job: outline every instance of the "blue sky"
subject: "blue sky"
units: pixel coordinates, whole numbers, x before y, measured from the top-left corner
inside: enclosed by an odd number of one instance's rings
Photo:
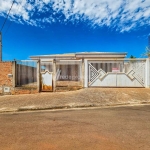
[[[137,57],[141,57],[141,55],[145,50],[145,48],[148,44],[148,36],[150,32],[150,0],[16,0],[14,4],[9,17],[2,31],[3,37],[3,60],[24,59],[28,59],[32,55],[42,55],[66,53],[83,52],[128,52],[128,56],[133,55]],[[2,26],[5,17],[12,4],[12,0],[0,0],[0,27]]]

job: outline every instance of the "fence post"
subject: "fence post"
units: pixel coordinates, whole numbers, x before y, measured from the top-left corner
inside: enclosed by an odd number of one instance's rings
[[[85,66],[84,59],[82,59],[82,87],[84,87],[84,82],[85,82],[84,78],[85,70]]]
[[[56,90],[56,60],[54,58],[53,63],[53,83],[52,81],[53,85],[53,92],[57,91]]]
[[[12,82],[14,88],[16,85],[16,78],[17,80],[16,75],[16,61],[13,61],[12,64],[12,71],[13,77]]]
[[[40,58],[37,62],[37,89],[39,93],[40,91],[40,84],[41,80],[40,75],[40,66],[41,62],[40,64]]]
[[[87,88],[88,86],[88,62],[85,58],[84,60],[85,71],[84,74],[84,87]]]
[[[147,66],[148,74],[148,88],[150,88],[150,57],[147,59],[148,63],[148,68]]]
[[[148,58],[147,57],[146,61],[145,74],[146,72],[145,78],[145,82],[146,82],[145,86],[146,88],[150,88],[150,59]]]

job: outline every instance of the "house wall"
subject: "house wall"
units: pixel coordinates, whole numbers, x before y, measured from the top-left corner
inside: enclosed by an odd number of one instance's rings
[[[83,85],[82,86],[82,81],[57,81],[56,83],[56,87],[61,87],[62,86],[66,87],[73,86],[78,87],[76,86],[82,87]]]

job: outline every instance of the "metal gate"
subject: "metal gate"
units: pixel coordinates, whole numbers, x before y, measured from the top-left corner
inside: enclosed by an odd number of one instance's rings
[[[145,70],[146,60],[144,59],[127,59],[129,60],[105,61],[89,61],[88,64],[88,86],[91,87],[145,87]]]
[[[46,62],[41,62],[41,91],[52,91],[53,90],[52,85],[53,72],[52,71],[52,62],[48,61],[44,61]]]

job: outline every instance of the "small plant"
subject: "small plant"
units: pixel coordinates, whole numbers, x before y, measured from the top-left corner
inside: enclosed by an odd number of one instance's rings
[[[132,54],[130,57],[130,59],[136,59],[136,56],[135,58]]]
[[[130,57],[130,62],[132,63],[136,61],[136,57],[132,55]]]
[[[150,47],[146,47],[145,52],[141,55],[144,56],[149,57],[150,59]]]

